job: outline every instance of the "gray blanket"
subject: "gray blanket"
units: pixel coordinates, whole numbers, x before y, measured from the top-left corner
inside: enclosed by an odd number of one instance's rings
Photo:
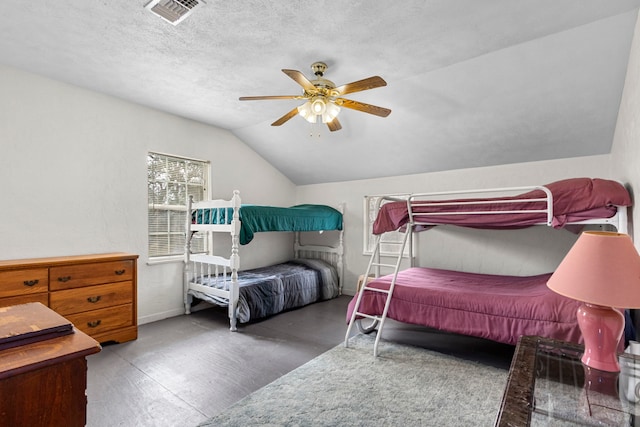
[[[339,292],[338,276],[335,268],[324,261],[315,259],[298,259],[279,264],[238,272],[239,298],[237,316],[239,322],[245,323],[253,319],[264,318],[294,308],[301,307],[308,304],[337,297]],[[203,276],[196,282],[209,286],[213,286],[227,290],[229,281],[224,281],[217,277]],[[228,300],[194,291],[189,291],[194,297],[222,306],[228,306]]]

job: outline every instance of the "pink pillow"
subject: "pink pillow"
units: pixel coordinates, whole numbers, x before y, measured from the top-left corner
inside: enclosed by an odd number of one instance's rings
[[[617,205],[620,206],[631,206],[631,198],[628,192],[624,186],[618,182],[612,180],[583,178],[572,178],[555,182],[545,185],[553,194],[554,202],[554,214],[557,215],[585,211],[600,207]]]

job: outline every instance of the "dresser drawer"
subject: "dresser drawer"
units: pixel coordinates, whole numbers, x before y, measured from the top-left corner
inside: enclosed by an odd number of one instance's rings
[[[123,281],[130,281],[133,279],[134,267],[134,262],[130,260],[121,261],[81,264],[65,266],[50,267],[50,290],[57,290],[74,288],[92,285]]]
[[[39,302],[48,307],[48,302],[49,298],[48,293],[44,292],[45,293],[30,294],[12,297],[0,298],[0,307],[4,307],[23,304],[35,302]]]
[[[72,314],[92,310],[130,303],[133,301],[133,282],[128,281],[126,282],[120,282],[103,285],[97,285],[79,288],[51,292],[50,297],[50,307],[57,312],[62,315]]]
[[[38,268],[36,269],[28,269],[4,271],[0,272],[0,298],[5,297],[39,293],[48,291],[48,268]]]
[[[80,313],[68,315],[64,317],[75,325],[75,327],[87,334],[92,335],[115,329],[133,325],[133,309],[132,304],[124,304],[126,305],[117,306]]]

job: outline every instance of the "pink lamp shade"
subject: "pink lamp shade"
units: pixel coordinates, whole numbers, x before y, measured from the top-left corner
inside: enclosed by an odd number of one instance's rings
[[[619,233],[590,231],[582,233],[574,245],[547,282],[547,286],[556,293],[583,302],[577,313],[578,323],[584,337],[585,351],[581,362],[594,369],[612,372],[620,371],[617,359],[616,349],[624,328],[624,315],[617,309],[640,308],[640,256],[628,235]]]

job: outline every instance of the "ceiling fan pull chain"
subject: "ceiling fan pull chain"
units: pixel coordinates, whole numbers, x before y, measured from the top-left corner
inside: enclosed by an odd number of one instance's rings
[[[319,141],[321,137],[321,128],[322,130],[320,123],[316,121],[317,122],[311,123],[309,123],[310,130],[310,134],[309,135],[310,139],[317,138]]]

